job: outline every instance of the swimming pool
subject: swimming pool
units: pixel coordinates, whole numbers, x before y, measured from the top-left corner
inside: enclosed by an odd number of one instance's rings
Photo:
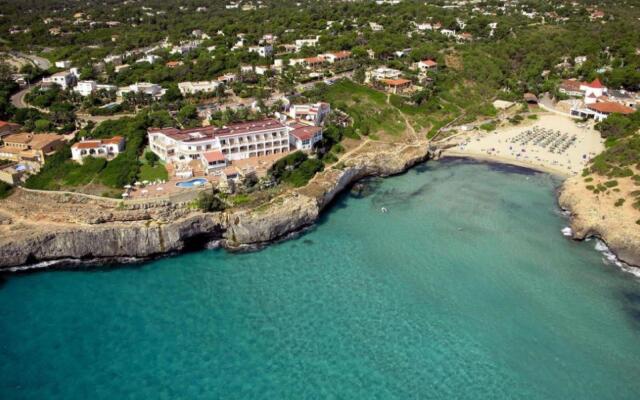
[[[178,182],[177,181],[176,186],[184,188],[189,188],[199,186],[201,186],[208,182],[207,181],[207,180],[203,178],[195,178],[197,179],[193,179],[186,181]]]

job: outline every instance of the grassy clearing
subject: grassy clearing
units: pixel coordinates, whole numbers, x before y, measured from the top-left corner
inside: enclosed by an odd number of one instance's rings
[[[331,104],[333,108],[338,108],[349,114],[353,119],[355,132],[361,135],[370,135],[383,132],[386,134],[394,136],[400,136],[406,131],[406,125],[398,109],[391,104],[387,104],[386,98],[386,94],[365,86],[346,80],[342,80],[329,87],[324,96],[325,100]]]

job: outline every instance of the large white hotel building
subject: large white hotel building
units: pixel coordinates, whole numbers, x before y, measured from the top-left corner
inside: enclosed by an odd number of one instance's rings
[[[288,152],[290,147],[289,128],[276,119],[263,119],[265,120],[238,123],[219,128],[213,126],[189,129],[165,128],[149,128],[148,135],[151,150],[166,162],[176,162],[207,159],[220,159],[221,154],[225,160],[230,161]],[[219,163],[222,167],[225,163]]]

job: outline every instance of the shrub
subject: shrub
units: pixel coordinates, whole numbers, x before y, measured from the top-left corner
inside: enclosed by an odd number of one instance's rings
[[[615,207],[619,207],[623,205],[625,201],[625,199],[621,198],[619,198],[614,204]]]
[[[0,181],[0,199],[6,198],[7,197],[12,193],[13,189],[14,188],[10,185],[2,181]]]
[[[205,191],[200,193],[195,201],[195,206],[199,209],[205,212],[210,212],[221,211],[225,209],[225,203],[218,197],[212,192]]]
[[[612,188],[618,186],[618,182],[615,180],[611,180],[604,183],[604,185],[608,188]]]

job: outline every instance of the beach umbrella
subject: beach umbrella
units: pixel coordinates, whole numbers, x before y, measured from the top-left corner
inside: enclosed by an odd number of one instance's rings
[[[162,191],[163,189],[163,187],[157,187],[156,190],[158,191]]]
[[[148,180],[144,180],[143,183],[144,185],[148,185],[149,183],[149,181]]]
[[[138,181],[137,181],[133,184],[136,186],[140,186],[142,183]]]
[[[129,194],[127,193],[122,193],[122,197],[129,197]]]
[[[123,187],[126,189],[131,189],[132,187],[132,186],[128,184]]]

